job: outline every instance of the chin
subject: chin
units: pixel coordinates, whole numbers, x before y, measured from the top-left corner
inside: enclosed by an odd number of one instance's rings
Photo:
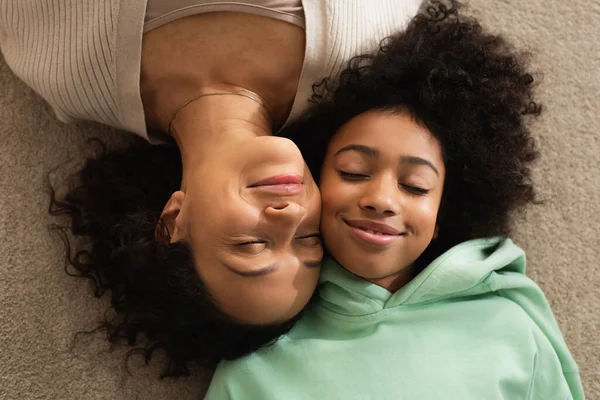
[[[353,259],[353,263],[340,263],[343,267],[353,274],[365,279],[379,279],[386,276],[386,274],[382,273],[380,268],[375,265],[369,265],[369,263],[362,263],[358,265],[354,264],[357,262]]]

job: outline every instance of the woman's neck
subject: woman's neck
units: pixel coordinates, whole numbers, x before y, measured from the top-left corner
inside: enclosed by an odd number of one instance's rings
[[[273,129],[279,129],[288,118],[296,93],[304,59],[304,29],[282,21],[248,14],[226,12],[222,13],[206,13],[178,19],[144,34],[140,83],[140,91],[147,123],[151,129],[166,132],[165,122],[177,107],[206,89],[216,86],[236,86],[251,90],[261,96],[272,111],[273,117]]]
[[[194,170],[205,158],[206,152],[224,151],[239,141],[258,136],[271,135],[272,129],[272,121],[268,110],[265,105],[255,99],[240,94],[240,88],[222,86],[206,88],[200,93],[198,98],[194,99],[174,114],[169,122],[171,130],[170,134],[174,139],[181,153],[183,171],[182,188],[184,188],[188,172]]]

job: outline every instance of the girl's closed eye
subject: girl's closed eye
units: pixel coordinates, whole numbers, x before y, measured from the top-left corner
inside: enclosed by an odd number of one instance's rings
[[[420,196],[427,195],[430,191],[430,189],[426,189],[418,186],[403,184],[401,184],[401,188],[402,187],[407,191],[413,194],[418,195],[422,195]]]
[[[345,180],[361,180],[369,177],[367,176],[369,175],[359,173],[349,172],[338,170],[338,172],[341,178]]]

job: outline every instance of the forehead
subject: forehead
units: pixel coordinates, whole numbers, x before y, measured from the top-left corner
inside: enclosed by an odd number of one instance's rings
[[[341,148],[349,144],[357,144],[366,145],[377,149],[378,153],[391,155],[406,154],[426,156],[434,161],[441,161],[441,147],[438,141],[425,126],[419,123],[406,112],[399,112],[372,110],[356,116],[341,127],[331,141],[328,152],[331,156]]]
[[[318,284],[319,268],[308,268],[301,266],[290,266],[282,265],[276,272],[260,277],[242,277],[234,274],[216,265],[208,265],[198,271],[209,291],[222,311],[239,321],[254,324],[269,324],[289,320],[301,311],[308,302]]]
[[[382,142],[386,145],[393,145],[398,143],[420,145],[426,147],[430,147],[432,142],[437,143],[437,140],[425,126],[419,123],[406,112],[396,112],[388,111],[372,110],[358,115],[347,122],[340,128],[332,140],[332,144],[345,144],[349,141],[366,142]]]

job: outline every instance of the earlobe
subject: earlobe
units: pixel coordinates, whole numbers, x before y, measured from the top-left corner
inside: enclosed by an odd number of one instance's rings
[[[181,191],[175,191],[172,195],[164,207],[159,221],[156,226],[155,231],[155,240],[167,244],[178,240],[181,235],[181,230],[177,223],[177,218],[181,210],[185,196],[185,193]]]
[[[436,226],[434,230],[433,238],[434,240],[438,238],[439,234],[439,225],[436,225]]]

